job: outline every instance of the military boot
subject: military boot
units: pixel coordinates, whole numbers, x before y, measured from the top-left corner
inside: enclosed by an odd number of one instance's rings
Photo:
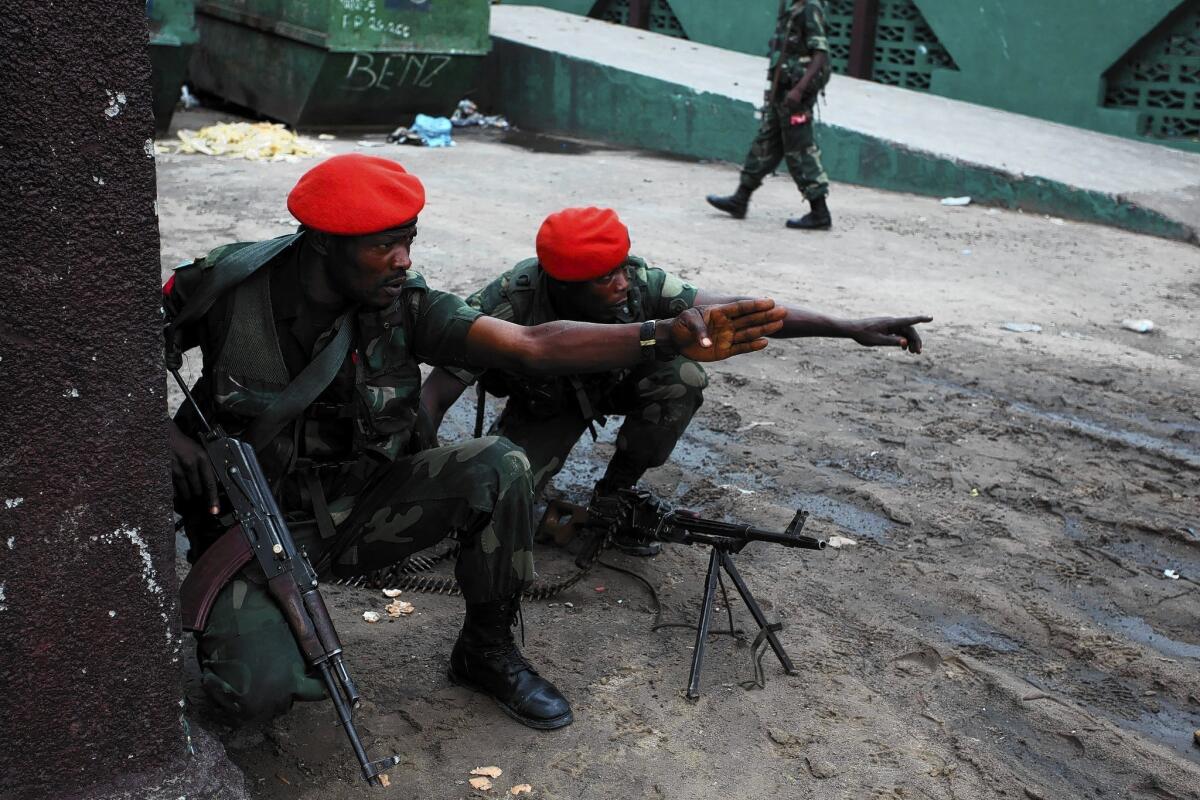
[[[509,601],[467,604],[464,626],[452,651],[448,675],[451,682],[491,696],[506,714],[525,725],[534,729],[549,730],[563,727],[573,722],[573,715],[568,702],[555,686],[545,679],[526,661],[513,638],[512,628],[519,611],[519,599]]]
[[[706,200],[710,205],[738,219],[743,219],[746,215],[752,191],[740,184],[735,193],[729,196],[707,195]]]
[[[810,200],[811,212],[802,217],[788,219],[785,226],[792,229],[809,230],[827,230],[831,228],[832,220],[825,197]]]
[[[661,552],[661,544],[649,538],[643,533],[632,528],[621,519],[623,509],[621,500],[616,488],[607,487],[602,480],[596,485],[588,505],[589,526],[610,528],[612,545],[626,554],[641,557],[651,557]]]

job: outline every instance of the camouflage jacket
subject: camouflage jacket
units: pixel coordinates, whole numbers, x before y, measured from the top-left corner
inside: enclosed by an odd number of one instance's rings
[[[820,0],[793,0],[781,4],[775,32],[770,44],[769,79],[780,95],[786,92],[802,78],[815,51],[829,51],[824,3]],[[809,95],[813,98],[828,82],[831,71],[827,65],[809,87]]]
[[[596,408],[598,399],[628,374],[628,369],[576,376],[535,377],[491,370],[451,369],[467,386],[480,379],[489,392],[500,395],[511,395],[525,404],[530,411],[540,416],[548,416],[579,407],[578,394],[582,388]],[[528,327],[564,318],[553,308],[548,287],[549,279],[535,257],[521,262],[466,299],[468,305],[486,315]],[[650,267],[640,258],[631,255],[625,263],[630,289],[628,304],[611,321],[615,323],[628,323],[676,316],[694,305],[698,289],[659,268]],[[585,412],[585,419],[593,416]]]
[[[363,462],[359,472],[408,452],[417,414],[421,363],[451,367],[467,365],[465,340],[469,326],[481,315],[454,295],[429,289],[420,275],[411,272],[403,294],[388,309],[354,314],[354,344],[331,384],[300,417],[258,453],[265,471],[273,481],[294,471],[298,465],[335,466]],[[301,259],[312,256],[300,238],[233,288],[223,293],[206,313],[178,333],[180,349],[201,348],[204,370],[193,391],[204,412],[235,436],[243,431],[308,363],[330,337],[335,314],[320,309],[301,289]],[[224,258],[243,245],[227,245],[178,268],[163,290],[163,305],[168,324],[220,269]],[[175,418],[185,432],[194,434],[198,425],[186,404]]]

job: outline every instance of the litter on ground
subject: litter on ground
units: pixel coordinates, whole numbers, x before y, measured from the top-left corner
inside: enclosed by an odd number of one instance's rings
[[[173,152],[180,154],[195,154],[266,161],[287,161],[319,156],[326,152],[324,146],[301,137],[281,124],[264,122],[256,123],[239,122],[235,123],[219,123],[203,127],[199,131],[179,130],[177,134],[180,143]]]
[[[498,115],[484,115],[479,113],[477,105],[469,99],[464,99],[459,102],[450,119],[451,123],[454,127],[468,127],[472,126],[489,127],[504,129],[510,127],[505,117]]]
[[[1154,330],[1154,325],[1153,321],[1146,319],[1126,319],[1121,322],[1122,327],[1128,330],[1140,333],[1148,333]]]
[[[384,607],[390,617],[409,616],[416,610],[412,603],[401,600],[396,600]]]

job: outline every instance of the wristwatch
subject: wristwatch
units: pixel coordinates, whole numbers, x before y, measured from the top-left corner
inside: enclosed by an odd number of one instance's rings
[[[639,342],[641,349],[642,362],[660,361],[665,362],[673,360],[679,354],[668,334],[663,342],[659,341],[657,335],[657,320],[650,319],[642,323],[639,332]]]

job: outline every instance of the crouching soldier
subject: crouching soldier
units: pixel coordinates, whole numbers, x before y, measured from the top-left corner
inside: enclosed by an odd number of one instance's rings
[[[653,360],[593,374],[531,375],[503,369],[473,370],[450,366],[433,370],[422,391],[422,405],[436,428],[451,405],[478,378],[487,390],[510,398],[491,431],[521,447],[530,460],[535,492],[539,493],[563,465],[581,434],[607,415],[624,415],[614,454],[593,493],[588,508],[602,517],[616,513],[618,490],[632,487],[648,469],[664,464],[702,402],[707,380],[704,370],[688,352],[663,352]],[[679,315],[697,307],[741,300],[704,291],[630,254],[629,232],[612,209],[569,208],[548,216],[536,236],[536,257],[522,261],[468,298],[468,305],[494,318],[530,327],[569,319],[622,326]],[[894,346],[919,354],[922,342],[914,326],[932,319],[922,316],[842,320],[790,306],[780,329],[768,335],[782,338],[819,336],[849,338],[865,346]],[[652,555],[658,547],[617,530],[616,545],[630,554]]]
[[[526,455],[504,437],[496,436],[422,450],[417,429],[420,364],[548,375],[627,369],[667,354],[708,361],[763,348],[783,316],[768,299],[698,310],[688,309],[650,326],[559,322],[529,327],[486,316],[451,294],[431,289],[413,267],[411,252],[426,194],[420,181],[393,161],[354,154],[332,157],[304,174],[288,197],[288,208],[302,224],[297,233],[265,242],[228,244],[177,270],[163,290],[168,347],[175,355],[199,346],[204,370],[192,390],[206,418],[253,445],[298,541],[322,573],[345,577],[387,567],[455,532],[462,545],[455,570],[466,602],[466,618],[450,658],[450,679],[492,697],[506,713],[532,728],[554,729],[572,722],[572,709],[559,691],[527,662],[511,636],[520,592],[533,575],[531,507],[533,482]],[[252,564],[223,586],[197,639],[203,689],[237,721],[262,720],[286,711],[294,700],[320,700],[324,686],[308,673],[285,619],[263,585],[262,571]],[[169,428],[176,505],[197,558],[234,523],[198,437],[199,419],[185,404]]]

